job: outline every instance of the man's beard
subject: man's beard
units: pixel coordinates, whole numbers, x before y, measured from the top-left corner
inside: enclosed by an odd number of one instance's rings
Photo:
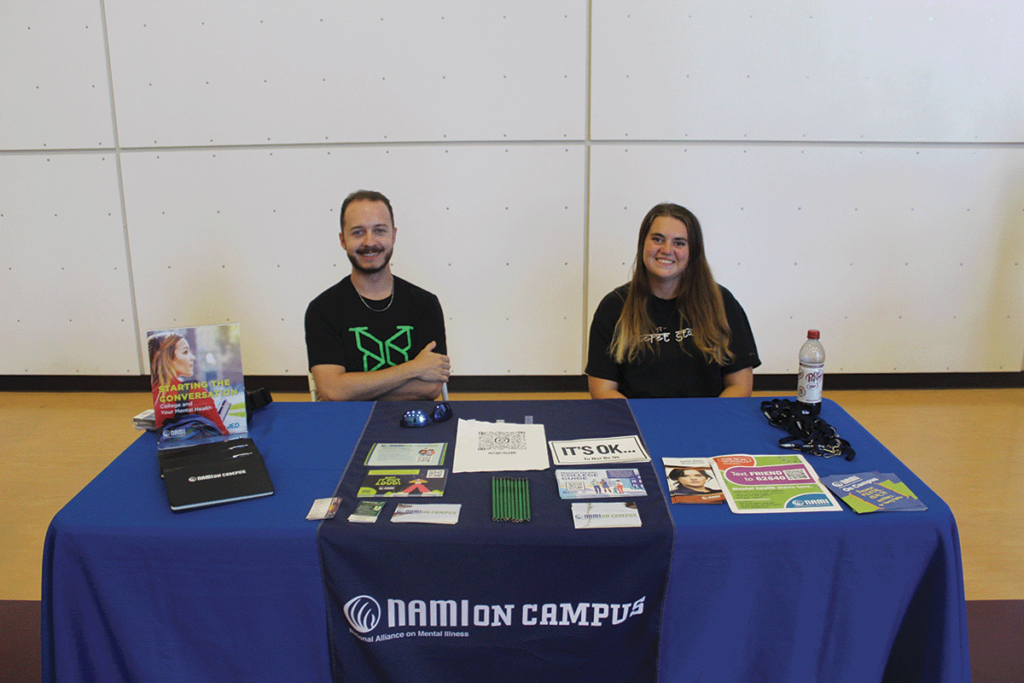
[[[374,267],[367,268],[361,265],[358,261],[359,255],[366,255],[380,252],[366,250],[358,252],[354,255],[347,253],[348,258],[354,269],[364,274],[373,274],[379,272],[389,264],[393,251],[392,249],[385,249],[381,250],[385,255],[381,263]]]

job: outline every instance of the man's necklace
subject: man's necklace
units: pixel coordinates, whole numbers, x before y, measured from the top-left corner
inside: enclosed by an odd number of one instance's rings
[[[357,291],[357,295],[367,309],[373,312],[383,312],[388,310],[391,306],[394,299],[395,289],[393,285],[391,295],[386,306],[381,309],[376,309],[372,308],[362,296]]]

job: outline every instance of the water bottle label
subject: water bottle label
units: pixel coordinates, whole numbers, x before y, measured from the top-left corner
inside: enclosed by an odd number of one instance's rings
[[[800,362],[798,381],[797,398],[800,402],[812,404],[821,402],[823,382],[823,370],[824,364],[812,364]]]

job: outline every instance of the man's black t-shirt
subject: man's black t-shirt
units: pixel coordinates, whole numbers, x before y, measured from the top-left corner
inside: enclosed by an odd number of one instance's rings
[[[749,367],[754,368],[760,365],[755,343],[745,312],[730,292],[719,285],[731,334],[729,347],[735,361],[724,367],[706,359],[694,344],[691,329],[682,322],[674,300],[665,300],[649,296],[649,312],[657,330],[651,339],[654,352],[643,350],[639,359],[631,363],[615,364],[609,352],[615,326],[621,314],[629,288],[628,284],[617,288],[603,299],[595,313],[590,330],[587,375],[618,382],[618,391],[630,398],[709,397],[718,396],[725,388],[723,376]]]
[[[372,371],[398,365],[414,358],[431,341],[437,342],[435,353],[447,354],[443,314],[440,304],[436,296],[398,277],[394,277],[392,300],[362,302],[348,276],[315,298],[308,306],[305,317],[305,332],[309,367],[325,364],[343,366],[347,372]]]

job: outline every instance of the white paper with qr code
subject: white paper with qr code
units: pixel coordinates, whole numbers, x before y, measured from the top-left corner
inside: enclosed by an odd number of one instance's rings
[[[539,424],[496,423],[459,419],[452,473],[473,472],[542,470],[549,468],[548,451],[544,426]]]

